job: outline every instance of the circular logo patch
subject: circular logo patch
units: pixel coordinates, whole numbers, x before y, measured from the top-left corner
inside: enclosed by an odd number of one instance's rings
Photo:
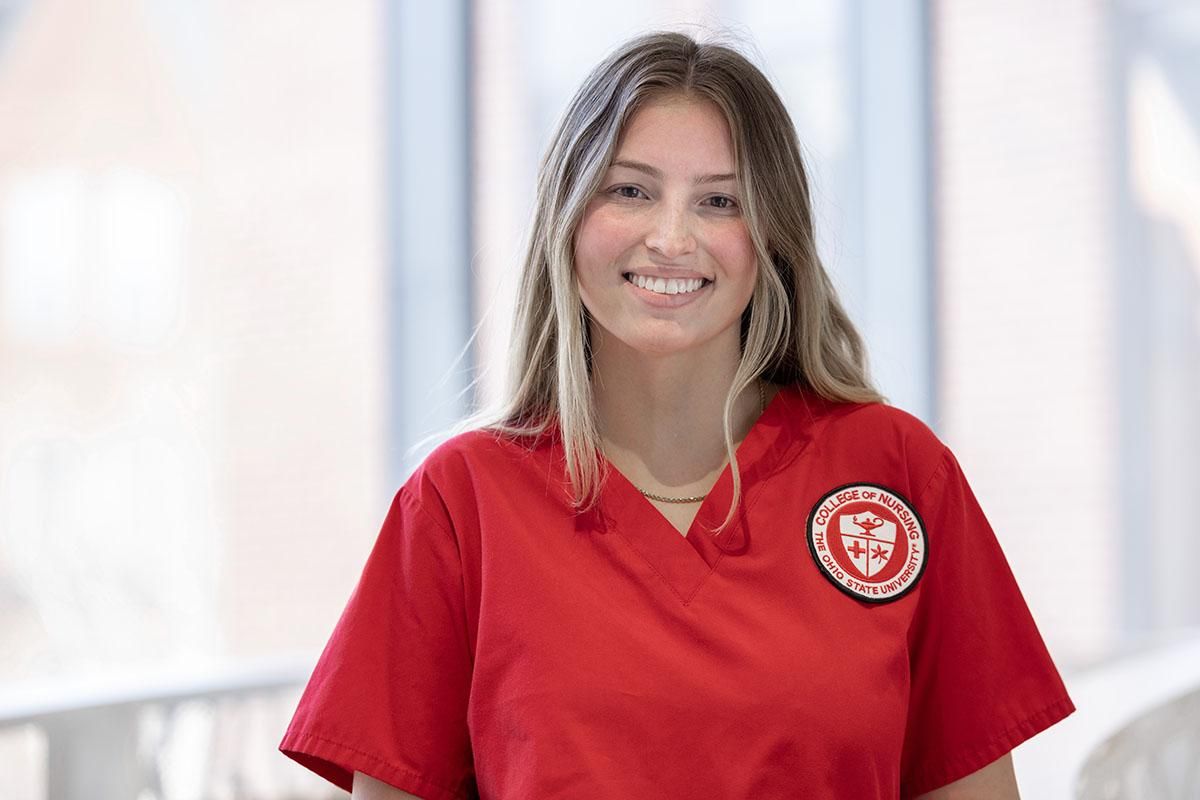
[[[807,535],[810,551],[820,571],[839,589],[860,600],[876,603],[893,602],[914,588],[923,572],[927,557],[927,540],[923,524],[912,505],[899,493],[885,487],[868,483],[851,483],[832,489],[815,504],[808,518]]]

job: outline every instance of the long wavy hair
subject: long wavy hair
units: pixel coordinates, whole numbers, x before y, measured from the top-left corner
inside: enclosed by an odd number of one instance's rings
[[[467,416],[450,429],[454,433],[483,428],[503,437],[534,442],[556,425],[561,437],[572,505],[579,512],[595,504],[609,464],[602,456],[591,379],[589,316],[581,301],[573,267],[573,241],[584,210],[606,174],[627,121],[645,104],[673,95],[713,102],[723,113],[731,132],[742,207],[759,263],[752,299],[741,317],[741,358],[723,408],[723,432],[733,479],[733,500],[719,531],[732,519],[742,492],[731,422],[735,399],[758,378],[779,385],[803,386],[830,400],[846,402],[887,402],[870,382],[864,343],[848,316],[817,253],[809,186],[793,124],[781,99],[763,73],[735,48],[715,41],[701,42],[681,32],[657,31],[634,37],[608,54],[583,81],[562,116],[539,166],[536,203],[522,267],[512,328],[510,369],[504,395],[496,404]]]

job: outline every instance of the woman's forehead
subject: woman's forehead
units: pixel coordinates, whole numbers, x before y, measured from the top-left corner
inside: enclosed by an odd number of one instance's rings
[[[696,179],[730,175],[736,172],[734,150],[728,124],[721,110],[709,100],[672,100],[649,104],[637,110],[629,120],[619,139],[610,165],[638,169],[658,178],[664,177],[654,172],[700,169],[703,173],[688,176]]]

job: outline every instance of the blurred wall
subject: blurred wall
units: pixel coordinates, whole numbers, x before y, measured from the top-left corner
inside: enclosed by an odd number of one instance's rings
[[[0,679],[94,672],[142,663],[181,663],[313,649],[326,637],[374,538],[389,496],[382,468],[385,428],[382,241],[379,36],[373,7],[288,2],[157,6],[126,0],[40,0],[12,19],[0,64],[0,580]]]

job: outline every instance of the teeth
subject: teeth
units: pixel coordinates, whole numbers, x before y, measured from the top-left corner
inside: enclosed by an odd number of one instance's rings
[[[631,273],[626,277],[636,285],[642,288],[662,294],[672,294],[687,293],[698,290],[704,285],[703,279],[674,279],[652,278]]]

